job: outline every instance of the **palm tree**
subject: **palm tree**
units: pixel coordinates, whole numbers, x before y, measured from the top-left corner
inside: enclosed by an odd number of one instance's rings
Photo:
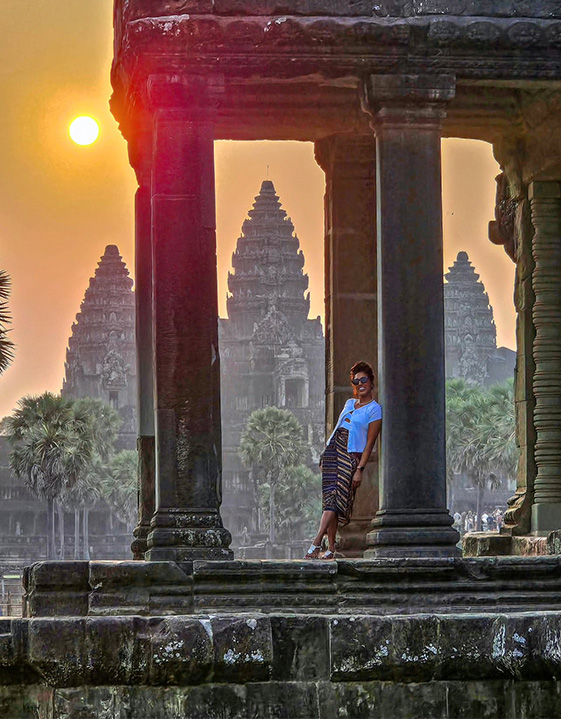
[[[138,453],[134,450],[124,450],[113,456],[111,460],[101,485],[102,496],[120,521],[126,525],[127,531],[131,532],[137,520],[138,508]]]
[[[288,410],[284,410],[274,407],[267,407],[255,411],[251,414],[242,433],[239,451],[239,455],[244,466],[257,470],[264,476],[269,489],[269,540],[271,548],[275,541],[275,491],[280,479],[288,468],[301,464],[305,455],[302,426],[294,415]]]
[[[99,486],[103,463],[107,461],[113,451],[113,445],[121,421],[117,412],[100,400],[82,399],[76,400],[47,392],[37,397],[25,397],[19,401],[17,409],[6,421],[8,439],[12,445],[11,466],[15,476],[23,478],[31,492],[47,503],[47,558],[54,558],[55,536],[54,509],[58,508],[60,544],[59,556],[64,559],[64,505],[72,507],[75,512],[75,556],[77,552],[76,530],[80,527],[76,514],[82,508],[84,515],[84,545],[86,556],[88,552],[88,515],[90,507],[100,495]]]
[[[0,374],[2,374],[12,362],[14,354],[14,345],[12,341],[8,339],[8,331],[7,326],[11,321],[11,317],[8,306],[8,300],[10,295],[11,281],[9,275],[4,271],[0,269]]]
[[[466,472],[477,491],[476,507],[477,529],[481,530],[481,508],[485,491],[489,489],[497,489],[501,483],[501,476],[513,477],[516,470],[517,457],[515,435],[513,384],[511,379],[503,385],[497,385],[488,390],[468,385],[462,380],[456,379],[447,382],[447,474]]]
[[[82,515],[83,558],[89,559],[89,513],[93,507],[102,495],[102,484],[107,471],[107,467],[114,452],[114,443],[117,437],[122,421],[117,411],[101,400],[87,397],[74,400],[75,414],[79,421],[86,424],[92,445],[92,451],[89,461],[81,466],[76,475],[71,491],[66,492],[64,499],[65,504],[74,511],[74,554],[75,558],[79,556],[80,512]]]
[[[292,467],[287,467],[280,477],[275,492],[275,505],[276,531],[287,538],[305,538],[316,528],[317,518],[321,511],[321,476],[304,464]],[[261,505],[267,507],[270,498],[269,485],[265,483],[261,488],[260,495]]]
[[[29,490],[47,503],[47,558],[54,558],[55,551],[54,510],[56,501],[60,501],[76,482],[80,471],[91,460],[93,448],[86,418],[81,412],[77,412],[72,400],[47,392],[37,397],[25,397],[18,402],[18,407],[6,422],[8,440],[12,446],[10,461],[12,470],[16,477],[23,478]],[[61,524],[61,557],[64,557],[64,529]]]

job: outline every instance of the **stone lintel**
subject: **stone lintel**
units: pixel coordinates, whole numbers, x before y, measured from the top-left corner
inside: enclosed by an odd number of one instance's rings
[[[148,16],[173,16],[179,14],[195,14],[233,16],[273,16],[278,15],[379,18],[436,17],[441,20],[461,17],[492,18],[542,19],[546,20],[561,19],[561,10],[556,0],[515,3],[502,0],[472,0],[460,3],[455,0],[433,0],[429,2],[396,2],[392,0],[383,0],[373,3],[369,0],[356,0],[344,3],[327,0],[137,0],[133,3],[117,0],[116,11],[123,14],[130,20]]]

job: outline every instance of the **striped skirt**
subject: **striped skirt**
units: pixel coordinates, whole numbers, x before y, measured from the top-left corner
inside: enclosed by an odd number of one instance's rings
[[[347,450],[348,430],[340,427],[335,433],[330,443],[324,451],[322,461],[322,499],[323,511],[329,510],[337,513],[339,526],[344,526],[350,522],[355,492],[352,487],[352,478],[358,465],[361,455],[360,453],[349,453]]]

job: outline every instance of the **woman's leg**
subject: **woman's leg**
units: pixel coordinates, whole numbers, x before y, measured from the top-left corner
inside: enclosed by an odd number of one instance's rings
[[[317,546],[321,545],[323,538],[328,531],[328,528],[334,517],[336,527],[336,522],[337,516],[335,512],[331,510],[325,510],[322,515],[318,532],[314,540],[313,539],[313,544]]]
[[[330,522],[327,527],[328,547],[329,551],[335,552],[335,548],[336,536],[338,525],[338,518],[336,513],[332,511],[332,517]]]

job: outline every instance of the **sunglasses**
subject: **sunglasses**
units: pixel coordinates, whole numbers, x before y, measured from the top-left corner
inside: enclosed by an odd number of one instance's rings
[[[364,376],[360,378],[353,378],[351,381],[353,385],[357,386],[360,384],[366,384],[369,380],[368,376]]]

